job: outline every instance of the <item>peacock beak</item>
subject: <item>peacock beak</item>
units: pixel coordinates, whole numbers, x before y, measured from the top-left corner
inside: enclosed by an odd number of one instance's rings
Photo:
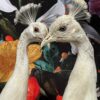
[[[43,40],[41,43],[41,48],[42,48],[46,45],[47,45],[51,42],[55,41],[53,37],[52,38],[51,34],[48,34]]]

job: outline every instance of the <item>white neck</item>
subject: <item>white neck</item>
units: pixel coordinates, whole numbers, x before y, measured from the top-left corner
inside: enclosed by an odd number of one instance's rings
[[[96,91],[96,68],[94,60],[94,53],[93,48],[87,37],[85,37],[83,41],[80,43],[75,43],[76,47],[77,45],[78,51],[78,56],[74,67],[72,71],[69,79],[68,84],[66,88],[64,93],[63,100],[97,100]]]
[[[8,81],[2,92],[0,96],[0,100],[26,100],[27,93],[27,89],[28,77],[29,76],[28,71],[28,63],[27,50],[27,46],[29,42],[27,38],[27,36],[24,36],[26,35],[22,33],[22,34],[19,41],[17,48],[17,54],[15,68],[13,73],[11,77]]]
[[[17,48],[17,55],[16,60],[15,69],[19,68],[17,69],[26,68],[28,64],[27,50],[27,47],[29,43],[27,38],[28,37],[24,36],[24,34],[22,34],[19,40]],[[21,65],[24,65],[22,68]]]
[[[86,36],[86,39],[80,43],[76,44],[76,46],[78,49],[78,55],[77,60],[81,59],[82,56],[82,59],[86,59],[87,57],[92,60],[93,60],[94,63],[94,50],[88,38]]]

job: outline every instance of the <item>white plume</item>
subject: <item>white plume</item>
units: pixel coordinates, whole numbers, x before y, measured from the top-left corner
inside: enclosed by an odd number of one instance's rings
[[[20,22],[20,23],[24,24],[29,25],[34,22],[35,22],[37,13],[39,8],[41,7],[41,4],[37,4],[39,5],[32,3],[30,3],[26,5],[21,7],[19,11],[16,11],[16,15],[14,21],[16,23]]]
[[[69,14],[77,19],[77,20],[81,20],[90,19],[91,16],[89,12],[88,11],[88,7],[85,1],[83,0],[72,0],[72,2],[68,4],[69,10]]]

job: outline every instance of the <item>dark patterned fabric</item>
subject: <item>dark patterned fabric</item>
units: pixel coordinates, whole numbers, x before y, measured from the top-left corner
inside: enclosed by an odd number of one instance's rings
[[[90,0],[89,3],[89,9],[92,14],[98,14],[96,15],[100,16],[100,0]]]

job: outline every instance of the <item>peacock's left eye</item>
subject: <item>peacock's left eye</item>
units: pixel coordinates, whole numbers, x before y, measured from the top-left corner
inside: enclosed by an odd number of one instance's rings
[[[66,31],[66,26],[63,26],[59,28],[59,31],[63,32]]]
[[[39,28],[37,27],[35,27],[34,30],[34,32],[39,32]]]

